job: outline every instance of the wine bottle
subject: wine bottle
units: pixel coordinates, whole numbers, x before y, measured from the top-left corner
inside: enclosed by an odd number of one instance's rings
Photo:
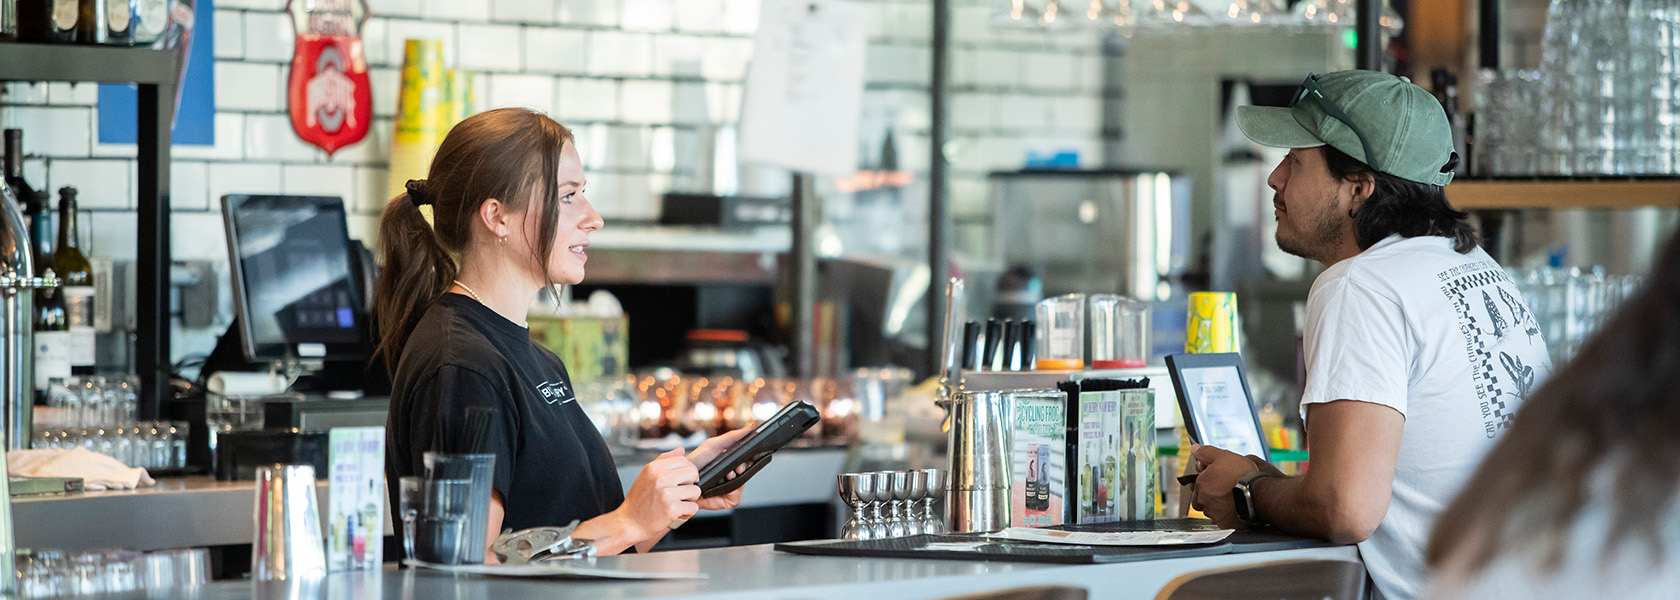
[[[10,188],[14,198],[21,203],[26,203],[34,198],[35,191],[25,179],[23,175],[23,168],[22,131],[18,129],[6,129],[3,134],[4,142],[4,175],[5,185]]]
[[[1024,509],[1029,513],[1036,511],[1036,500],[1039,483],[1038,479],[1037,456],[1035,445],[1028,445],[1028,452],[1029,461],[1027,469],[1024,493]]]
[[[1118,518],[1122,516],[1116,509],[1114,501],[1120,492],[1119,483],[1119,472],[1116,455],[1119,451],[1114,434],[1110,433],[1108,437],[1108,442],[1103,453],[1102,462],[1103,472],[1101,485],[1106,491],[1102,496],[1102,514]]]
[[[33,247],[34,261],[37,276],[52,267],[54,237],[53,228],[53,217],[51,207],[51,197],[48,191],[35,191],[25,203],[28,211],[30,237]]]
[[[33,318],[34,334],[34,365],[35,373],[34,390],[37,405],[44,403],[50,380],[56,378],[67,378],[71,376],[70,353],[70,335],[63,298],[59,288],[39,288],[35,293],[35,302]],[[53,269],[47,268],[40,273],[45,277],[54,277]]]
[[[75,27],[75,42],[83,44],[103,44],[107,42],[107,30],[105,24],[107,17],[107,0],[79,0],[78,15]]]
[[[61,280],[62,292],[71,339],[70,360],[73,374],[93,374],[95,365],[94,300],[95,296],[94,279],[90,263],[79,248],[78,230],[77,191],[74,187],[60,188],[60,226],[53,267]]]
[[[18,0],[0,0],[0,42],[14,42],[18,40],[18,23],[17,6]]]
[[[1038,465],[1040,470],[1037,497],[1038,511],[1050,511],[1051,507],[1050,499],[1052,486],[1048,472],[1049,458],[1049,445],[1040,445],[1038,451],[1039,460]]]

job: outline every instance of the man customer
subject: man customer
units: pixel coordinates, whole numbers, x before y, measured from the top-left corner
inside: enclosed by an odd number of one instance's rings
[[[1433,96],[1404,78],[1357,69],[1307,77],[1288,107],[1240,107],[1237,121],[1244,134],[1261,145],[1291,149],[1267,180],[1273,191],[1279,248],[1326,265],[1310,291],[1304,343],[1307,377],[1301,405],[1312,466],[1303,476],[1287,476],[1258,458],[1203,445],[1193,451],[1202,471],[1195,485],[1194,504],[1223,527],[1266,524],[1287,533],[1357,544],[1380,598],[1405,600],[1419,595],[1424,577],[1423,551],[1435,516],[1458,490],[1531,391],[1552,370],[1537,323],[1503,269],[1478,247],[1466,214],[1452,208],[1443,195],[1457,161],[1445,112]],[[1244,499],[1244,520],[1238,518],[1237,499]]]

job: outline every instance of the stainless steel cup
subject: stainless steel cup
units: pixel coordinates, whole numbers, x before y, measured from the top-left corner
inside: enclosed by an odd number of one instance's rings
[[[315,487],[315,473],[312,465],[276,464],[258,468],[256,476],[255,531],[253,539],[252,574],[255,581],[283,581],[320,579],[326,572],[323,539],[320,526],[320,516]]]
[[[922,469],[922,471],[926,476],[926,487],[927,497],[925,505],[924,526],[922,533],[929,534],[943,533],[946,529],[943,521],[936,517],[934,505],[937,501],[943,499],[948,487],[945,472],[939,469]]]
[[[993,531],[1009,526],[1011,490],[1009,420],[1012,402],[1011,392],[973,391],[955,393],[941,402],[948,407],[950,422],[948,434],[951,479],[947,512],[950,532]]]

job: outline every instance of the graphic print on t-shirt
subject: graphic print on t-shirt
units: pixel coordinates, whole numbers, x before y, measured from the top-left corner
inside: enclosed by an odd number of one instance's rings
[[[1538,376],[1533,365],[1525,365],[1515,351],[1503,351],[1502,347],[1508,345],[1525,345],[1540,332],[1532,317],[1522,302],[1498,286],[1511,283],[1509,278],[1497,264],[1489,261],[1479,261],[1462,265],[1436,274],[1443,283],[1441,290],[1454,308],[1464,340],[1482,416],[1484,433],[1491,439],[1501,430],[1509,426],[1516,408],[1530,393]],[[1503,308],[1493,299],[1496,294],[1504,304]]]
[[[567,383],[564,380],[552,382],[543,382],[537,386],[537,392],[551,405],[568,403],[575,399]]]

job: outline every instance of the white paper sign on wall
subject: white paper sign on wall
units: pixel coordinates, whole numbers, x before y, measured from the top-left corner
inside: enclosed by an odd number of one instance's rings
[[[765,0],[761,5],[761,17],[745,85],[739,145],[739,160],[780,166],[800,172],[833,174],[848,173],[857,169],[859,127],[867,43],[865,10],[855,3],[838,0]]]

